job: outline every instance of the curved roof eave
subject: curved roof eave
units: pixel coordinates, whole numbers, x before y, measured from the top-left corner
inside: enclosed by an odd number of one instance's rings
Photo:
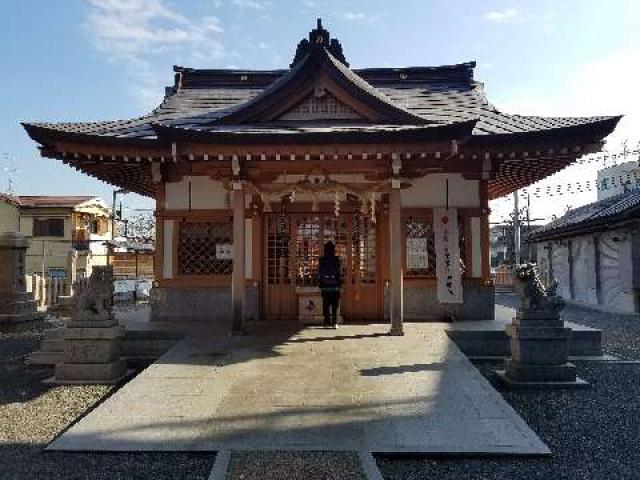
[[[167,142],[178,140],[188,140],[207,143],[224,144],[311,144],[331,142],[360,144],[432,141],[466,140],[471,137],[477,118],[465,121],[439,125],[434,124],[417,126],[410,125],[405,128],[401,126],[394,130],[366,130],[351,129],[339,130],[323,129],[303,131],[296,130],[286,131],[228,131],[178,127],[157,123],[151,124],[159,138]]]

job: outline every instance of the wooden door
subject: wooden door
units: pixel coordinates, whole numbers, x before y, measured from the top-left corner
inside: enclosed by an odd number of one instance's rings
[[[268,214],[266,221],[265,315],[267,319],[297,319],[295,286],[313,286],[317,284],[316,274],[319,260],[326,242],[331,241],[336,245],[336,253],[341,259],[344,280],[341,301],[341,313],[345,321],[352,322],[375,320],[381,316],[379,311],[377,276],[376,271],[377,257],[376,226],[366,216],[356,212],[346,212],[336,216],[331,212],[297,213]]]

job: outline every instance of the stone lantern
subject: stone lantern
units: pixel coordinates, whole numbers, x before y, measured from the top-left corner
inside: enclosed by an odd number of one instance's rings
[[[36,320],[36,303],[31,294],[26,292],[25,271],[25,256],[28,246],[28,242],[22,234],[17,232],[5,232],[0,235],[0,282],[0,331],[7,331],[25,328],[27,324]]]

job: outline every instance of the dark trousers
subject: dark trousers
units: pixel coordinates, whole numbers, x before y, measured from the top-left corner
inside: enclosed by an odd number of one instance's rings
[[[322,291],[323,309],[324,325],[335,325],[337,322],[337,312],[339,307],[340,295],[340,291]]]

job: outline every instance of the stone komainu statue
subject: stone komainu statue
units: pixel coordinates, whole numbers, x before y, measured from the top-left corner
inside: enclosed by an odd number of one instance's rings
[[[75,299],[72,317],[72,321],[108,321],[113,319],[113,297],[114,293],[113,270],[113,266],[94,266],[90,277],[87,283],[79,284],[74,296]]]
[[[555,279],[547,289],[543,286],[538,275],[535,265],[528,263],[529,264],[516,265],[513,270],[515,287],[520,299],[520,303],[519,312],[526,315],[529,314],[544,316],[551,318],[557,318],[565,305],[564,301],[556,292],[559,283]]]

